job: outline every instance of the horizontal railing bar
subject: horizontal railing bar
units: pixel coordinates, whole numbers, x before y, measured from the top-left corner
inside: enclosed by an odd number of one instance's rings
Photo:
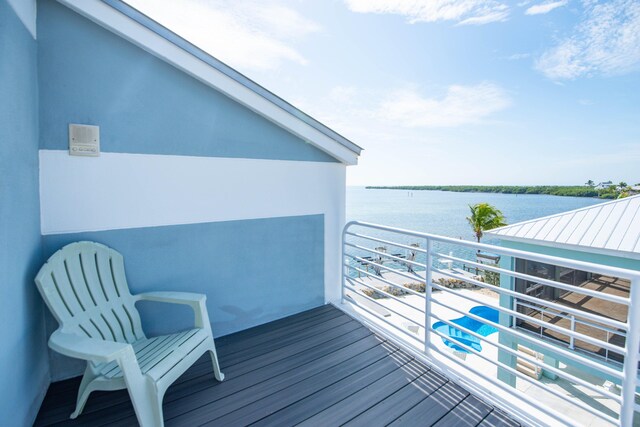
[[[571,260],[552,256],[528,252],[520,250],[496,246],[447,237],[426,233],[391,227],[358,221],[351,221],[346,224],[344,228],[345,231],[354,226],[359,226],[388,231],[401,234],[430,239],[434,241],[453,244],[514,257],[532,260],[550,264],[563,266],[601,274],[630,279],[635,278],[640,280],[640,272],[632,270],[575,260]]]
[[[571,350],[579,353],[584,354],[599,361],[603,361],[610,366],[616,366],[622,369],[623,363],[621,362],[603,355],[597,354],[585,349],[579,347],[575,347]],[[561,340],[552,336],[549,336],[544,339],[549,342],[557,343],[557,345],[567,346],[567,342]],[[531,330],[521,326],[515,326],[514,329],[520,330],[530,334],[539,335],[539,333],[535,333],[531,331]],[[609,351],[610,353],[613,351]]]
[[[384,309],[389,311],[418,326],[423,326],[415,320],[410,318],[387,306],[382,304],[376,300],[362,293],[358,293],[357,289],[351,286],[345,284],[346,288],[356,293],[358,297],[364,298],[374,303]]]
[[[519,299],[523,299],[537,303],[538,300],[544,305],[568,312],[581,317],[588,318],[592,320],[600,322],[606,323],[614,327],[620,327],[626,331],[628,327],[627,324],[611,319],[605,318],[601,316],[564,306],[560,304],[550,301],[542,300],[538,298],[508,289],[496,286],[471,278],[460,279],[460,280],[464,280],[477,286],[492,290],[498,293],[511,296]],[[461,276],[450,273],[445,270],[434,268],[431,270],[452,278],[459,279],[460,277]]]
[[[407,260],[408,259],[398,257],[390,254],[366,247],[347,242],[344,242],[345,246],[348,246],[362,250],[380,255],[381,257],[388,258],[395,260],[399,263],[408,263],[412,265],[426,269],[426,265],[424,263],[420,263],[415,261]]]
[[[411,294],[419,297],[424,299],[425,295],[411,289],[407,288],[404,286],[388,280],[382,277],[350,265],[345,263],[344,265],[366,275],[381,281],[384,283],[397,288],[408,291]],[[345,275],[345,278],[350,277]]]
[[[547,279],[542,278],[511,270],[465,260],[454,256],[434,252],[432,255],[459,262],[466,262],[472,265],[482,265],[479,268],[490,271],[507,275],[524,280],[530,281],[560,289],[566,290],[570,292],[578,293],[590,296],[604,300],[624,305],[629,305],[629,299],[622,297],[582,288]]]
[[[545,363],[541,360],[522,352],[520,352],[498,342],[494,342],[479,334],[463,326],[455,324],[452,322],[434,314],[432,317],[454,328],[469,334],[495,347],[499,348],[508,353],[555,374],[567,380],[585,387],[604,397],[610,398],[621,404],[621,396],[616,395],[604,389],[565,372],[559,369]],[[446,340],[457,344],[457,340],[451,337]],[[434,329],[430,327],[432,331]]]
[[[378,238],[371,236],[350,232],[345,232],[346,235],[357,237],[369,240],[376,241],[376,242],[390,245],[421,253],[426,254],[426,250],[421,248],[403,244],[397,243],[383,239]]]
[[[382,269],[399,275],[407,278],[411,280],[417,280],[423,282],[425,279],[418,275],[412,275],[404,272],[400,270],[394,269],[362,258],[355,255],[346,254],[344,255],[354,259],[366,263],[370,265],[374,265]]]
[[[587,313],[591,316],[601,317],[587,312],[580,312],[580,314],[571,313],[570,311],[562,309],[562,310],[572,314],[557,313],[559,310],[550,306],[543,307],[539,307],[532,304],[524,303],[520,301],[516,301],[516,306],[517,305],[543,312],[548,312],[549,314],[567,319],[575,318],[575,322],[601,330],[620,336],[626,336],[627,325],[618,321],[614,321],[622,324],[624,330],[622,331],[598,324],[601,320],[595,321],[589,317],[583,315],[583,313]],[[577,316],[585,318],[590,318],[591,322],[577,318]]]
[[[425,298],[424,294],[413,290],[402,285],[391,281],[381,276],[375,274],[350,265],[345,263],[345,267],[348,267],[352,269],[384,283],[389,285],[406,291],[413,295],[417,296],[424,299]],[[350,276],[345,275],[346,278]],[[419,283],[422,284],[422,282]]]
[[[572,400],[565,395],[551,388],[545,387],[541,387],[540,383],[532,378],[501,362],[497,361],[493,361],[476,350],[462,343],[455,343],[459,345],[482,359],[491,363],[500,368],[504,369],[514,375],[523,380],[541,388],[566,402],[575,405],[597,417],[615,424],[619,421],[614,418],[597,411],[586,404],[574,399]],[[455,358],[433,345],[433,348],[438,352],[451,360],[455,360]],[[439,331],[434,330],[432,331],[441,337],[448,340],[445,334],[439,332]],[[484,378],[489,380],[496,385],[498,383],[492,378],[482,374]],[[464,365],[464,366],[473,371],[479,373],[481,372],[470,366]],[[533,402],[536,399],[530,399],[529,403]]]
[[[424,311],[410,304],[395,296],[373,286],[367,284],[355,278],[346,277],[346,280],[357,283],[370,289],[376,292],[378,292],[390,298],[395,300],[404,305],[413,309],[424,316]]]
[[[409,331],[404,329],[385,319],[385,318],[378,315],[369,308],[361,304],[351,295],[347,294],[346,297],[350,299],[356,306],[366,311],[371,315],[405,334],[411,338],[416,340],[421,343],[424,342],[418,334],[414,334]],[[420,324],[419,327],[423,327]]]
[[[623,347],[616,346],[581,333],[560,327],[554,324],[540,320],[535,318],[501,306],[493,306],[494,309],[515,318],[523,320],[568,336],[607,349],[626,356],[626,351]],[[475,303],[480,303],[478,300],[440,285],[432,284],[431,286],[436,289],[452,294]],[[491,322],[492,326],[495,323]]]
[[[605,374],[610,375],[618,379],[625,378],[622,372],[596,362],[581,355],[579,355],[562,347],[550,344],[537,336],[527,333],[523,333],[516,329],[492,322],[489,322],[491,326],[507,334],[526,341],[543,348],[551,352],[559,354],[569,359],[585,365],[589,367],[597,370]],[[468,312],[465,312],[455,307],[446,305],[434,299],[433,302],[441,306],[482,323],[487,323],[488,320]]]

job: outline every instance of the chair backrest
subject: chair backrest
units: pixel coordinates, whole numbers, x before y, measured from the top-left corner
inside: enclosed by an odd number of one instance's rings
[[[116,251],[102,244],[86,241],[69,244],[52,255],[38,273],[35,280],[39,290],[48,307],[64,331],[103,340],[131,343],[145,337],[141,327],[140,317],[135,305],[135,301],[129,290],[125,275],[123,257]]]

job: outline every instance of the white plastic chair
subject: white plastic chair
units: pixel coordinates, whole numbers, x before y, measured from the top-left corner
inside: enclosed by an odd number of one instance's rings
[[[87,360],[87,366],[79,388],[76,409],[70,416],[75,419],[81,412],[91,392],[97,390],[115,390],[127,388],[141,426],[163,426],[162,400],[167,388],[197,360],[206,352],[210,352],[215,378],[221,382],[224,378],[219,366],[205,302],[206,295],[180,292],[153,292],[131,296],[125,275],[123,257],[115,250],[94,242],[79,242],[70,244],[56,252],[40,270],[35,280],[42,297],[60,325],[49,339],[49,347],[66,356]],[[140,319],[135,303],[141,300],[190,305],[195,314],[195,328],[170,335],[147,338],[142,330]]]

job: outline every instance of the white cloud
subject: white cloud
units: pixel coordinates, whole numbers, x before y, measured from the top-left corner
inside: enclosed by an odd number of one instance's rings
[[[395,14],[405,16],[410,23],[444,21],[454,21],[462,25],[469,24],[479,25],[499,21],[503,21],[507,19],[509,12],[507,5],[497,0],[345,0],[350,10],[360,13]]]
[[[538,4],[532,6],[528,8],[525,12],[526,15],[533,15],[544,14],[548,13],[557,8],[567,5],[568,0],[560,0],[558,1],[548,1]]]
[[[574,79],[582,76],[607,75],[622,74],[640,69],[640,3],[636,0],[613,0],[609,2],[600,2],[593,0],[585,0],[583,4],[585,9],[585,18],[574,30],[572,35],[561,41],[553,48],[542,55],[536,62],[536,68],[542,72],[548,77],[555,80]]]
[[[294,104],[356,143],[366,148],[356,168],[349,168],[347,182],[351,185],[398,185],[410,183],[419,184],[445,182],[463,184],[473,178],[474,162],[478,162],[478,157],[468,156],[485,138],[479,135],[489,135],[491,141],[496,140],[494,148],[501,153],[499,133],[507,128],[502,121],[497,120],[495,113],[511,104],[506,91],[491,83],[480,83],[475,85],[443,87],[436,91],[411,85],[396,86],[391,90],[346,86],[335,87],[324,96],[296,99]],[[495,149],[485,153],[480,150],[479,157],[494,155]]]
[[[380,118],[392,121],[407,127],[450,127],[468,124],[478,124],[491,115],[508,107],[511,103],[510,98],[502,88],[492,83],[482,83],[474,86],[467,86],[453,85],[448,88],[445,95],[439,98],[435,97],[425,97],[412,90],[401,90],[391,93],[380,105],[378,112]]]
[[[460,128],[459,131],[466,132],[463,126],[498,123],[491,116],[512,104],[506,91],[493,83],[481,83],[476,85],[466,86],[453,85],[445,89],[440,96],[424,96],[415,86],[392,90],[366,89],[349,86],[338,86],[329,91],[326,96],[309,99],[296,99],[293,103],[317,119],[359,144],[366,145],[368,149],[388,154],[391,147],[397,146],[401,142],[404,147],[416,147],[428,145],[433,149],[443,135],[451,135],[452,128]]]
[[[296,42],[309,34],[320,30],[319,25],[301,15],[296,11],[274,1],[263,2],[256,0],[240,2],[229,0],[194,0],[182,1],[178,7],[173,0],[125,0],[130,4],[222,61],[242,70],[265,70],[274,69],[284,62],[292,62],[304,65],[307,61],[304,56],[293,47]]]

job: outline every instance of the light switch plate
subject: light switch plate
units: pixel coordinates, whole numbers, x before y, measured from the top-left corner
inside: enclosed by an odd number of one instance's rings
[[[90,156],[95,157],[100,155],[100,145],[99,126],[74,124],[69,124],[69,154],[76,156]]]

